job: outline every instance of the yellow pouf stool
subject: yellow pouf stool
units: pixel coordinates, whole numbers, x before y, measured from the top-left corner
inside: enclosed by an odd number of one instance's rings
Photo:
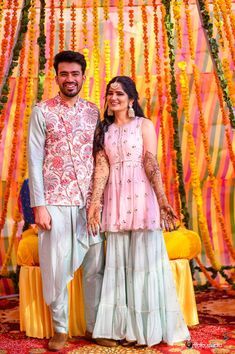
[[[178,297],[185,320],[188,326],[192,326],[198,324],[198,318],[193,285],[189,263],[189,259],[194,257],[201,251],[201,245],[199,236],[192,231],[181,228],[170,233],[164,233],[164,236],[177,291]],[[52,322],[49,308],[45,303],[43,299],[42,286],[40,267],[29,265],[21,265],[19,285],[20,293],[20,327],[21,331],[25,331],[27,336],[41,338],[50,338],[53,334]],[[78,269],[74,276],[74,279],[68,284],[69,298],[69,336],[84,336],[86,327],[84,312],[82,284],[82,270]],[[21,254],[20,259],[25,258]]]

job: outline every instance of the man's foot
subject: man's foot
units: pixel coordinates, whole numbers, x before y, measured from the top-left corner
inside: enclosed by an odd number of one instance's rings
[[[90,341],[92,341],[98,344],[99,345],[109,347],[115,347],[119,344],[118,343],[116,340],[103,338],[94,338],[92,337],[92,333],[88,331],[86,331],[85,334],[85,338]]]
[[[48,349],[52,351],[58,351],[64,348],[65,345],[67,341],[68,337],[69,336],[65,333],[59,333],[55,332],[54,336],[51,338],[48,344]]]
[[[137,342],[135,341],[128,341],[125,339],[124,339],[120,341],[120,344],[124,347],[128,347],[135,346]]]

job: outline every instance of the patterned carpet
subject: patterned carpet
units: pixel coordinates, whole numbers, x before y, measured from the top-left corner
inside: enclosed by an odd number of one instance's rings
[[[74,337],[70,339],[64,350],[60,352],[61,354],[70,353],[88,354],[97,353],[132,353],[136,354],[141,353],[145,354],[168,353],[178,353],[191,354],[200,353],[204,354],[209,353],[231,353],[235,354],[235,299],[230,297],[224,293],[210,290],[210,291],[198,293],[196,296],[197,300],[200,324],[190,329],[193,344],[192,348],[188,348],[184,343],[172,346],[168,346],[162,343],[154,347],[141,349],[117,347],[118,348],[105,348],[91,343],[83,338]],[[18,296],[14,298],[0,299],[0,354],[19,354],[50,353],[46,350],[48,341],[34,338],[27,337],[24,332],[20,332],[19,327]]]

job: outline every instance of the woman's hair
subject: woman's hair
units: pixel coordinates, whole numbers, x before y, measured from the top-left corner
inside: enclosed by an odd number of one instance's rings
[[[120,83],[124,92],[128,95],[129,99],[133,99],[132,109],[133,107],[136,116],[141,117],[145,117],[143,111],[138,102],[139,96],[134,81],[130,77],[126,76],[117,76],[112,78],[108,84],[106,88],[105,99],[106,101],[111,84],[115,82]],[[104,148],[104,136],[107,131],[109,126],[114,122],[114,115],[108,115],[108,107],[105,100],[106,108],[104,112],[104,117],[103,121],[99,122],[96,128],[94,139],[93,151],[93,155],[95,158],[96,153]]]

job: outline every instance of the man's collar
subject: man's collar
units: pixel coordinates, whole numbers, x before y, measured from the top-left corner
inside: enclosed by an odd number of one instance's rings
[[[69,106],[67,102],[61,97],[60,93],[59,92],[55,98],[58,105],[59,104],[65,106],[67,108],[71,108],[75,107],[79,104],[80,100],[80,98],[81,97],[77,96],[77,99],[74,105],[73,106]]]

